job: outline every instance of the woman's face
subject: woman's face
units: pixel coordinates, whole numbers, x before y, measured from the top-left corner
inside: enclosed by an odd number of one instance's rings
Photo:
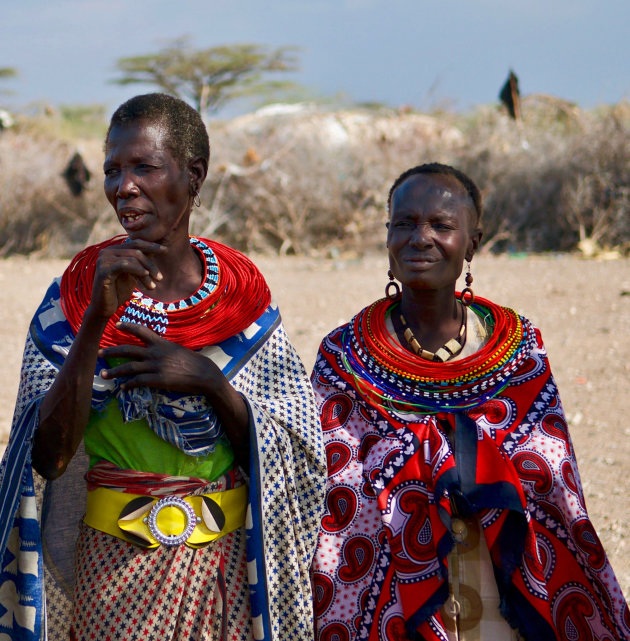
[[[391,271],[403,285],[416,290],[454,290],[457,279],[461,273],[464,259],[470,260],[478,247],[482,232],[476,228],[476,214],[473,202],[463,185],[453,176],[441,174],[417,174],[411,176],[398,186],[392,195],[391,210],[387,239]]]
[[[114,208],[121,224],[130,238],[138,238],[155,242],[167,242],[175,237],[188,236],[188,227],[191,204],[191,181],[193,177],[189,169],[180,167],[166,145],[166,131],[163,125],[146,121],[139,121],[114,127],[110,131],[106,144],[106,156],[104,164],[104,188],[107,198]]]

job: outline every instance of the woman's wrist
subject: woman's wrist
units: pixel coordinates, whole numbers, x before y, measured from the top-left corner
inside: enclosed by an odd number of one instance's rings
[[[97,328],[101,328],[101,333],[109,321],[112,315],[104,314],[98,310],[90,303],[85,310],[82,321],[81,326],[88,325]]]

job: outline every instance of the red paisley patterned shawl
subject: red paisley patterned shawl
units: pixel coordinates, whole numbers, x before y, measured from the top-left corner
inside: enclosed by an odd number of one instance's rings
[[[350,323],[332,332],[322,343],[312,377],[324,428],[328,465],[327,509],[321,527],[313,574],[318,641],[445,640],[447,636],[439,610],[448,595],[447,555],[453,545],[450,527],[453,506],[478,517],[488,546],[501,599],[501,614],[529,641],[557,640],[617,640],[630,638],[630,615],[617,580],[586,511],[576,460],[556,387],[539,332],[527,320],[484,300],[475,311],[493,317],[494,332],[488,343],[495,352],[504,346],[494,339],[503,322],[506,336],[518,337],[510,358],[459,361],[478,373],[456,390],[443,365],[417,360],[413,367],[422,368],[415,394],[408,395],[412,379],[390,374],[414,356],[396,351],[382,329],[392,304],[381,300],[358,314]],[[464,397],[457,410],[452,412],[453,400]],[[502,381],[494,387],[482,384],[490,379]],[[447,433],[454,435],[454,450]]]

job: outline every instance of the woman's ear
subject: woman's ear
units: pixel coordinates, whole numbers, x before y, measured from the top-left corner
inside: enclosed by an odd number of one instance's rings
[[[480,245],[483,236],[483,232],[479,227],[472,232],[470,239],[468,250],[466,254],[466,260],[470,262],[477,251]]]
[[[208,172],[208,162],[203,158],[199,157],[189,163],[190,181],[192,191],[199,192]]]

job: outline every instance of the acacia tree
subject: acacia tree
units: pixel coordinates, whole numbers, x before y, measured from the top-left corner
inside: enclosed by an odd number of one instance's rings
[[[116,65],[122,75],[112,81],[121,85],[141,83],[157,86],[164,91],[194,104],[201,114],[216,112],[229,101],[245,96],[290,87],[292,83],[268,80],[264,78],[268,73],[294,71],[298,69],[295,47],[283,47],[271,49],[255,44],[239,44],[194,50],[186,38],[179,38],[157,53],[118,59]]]

